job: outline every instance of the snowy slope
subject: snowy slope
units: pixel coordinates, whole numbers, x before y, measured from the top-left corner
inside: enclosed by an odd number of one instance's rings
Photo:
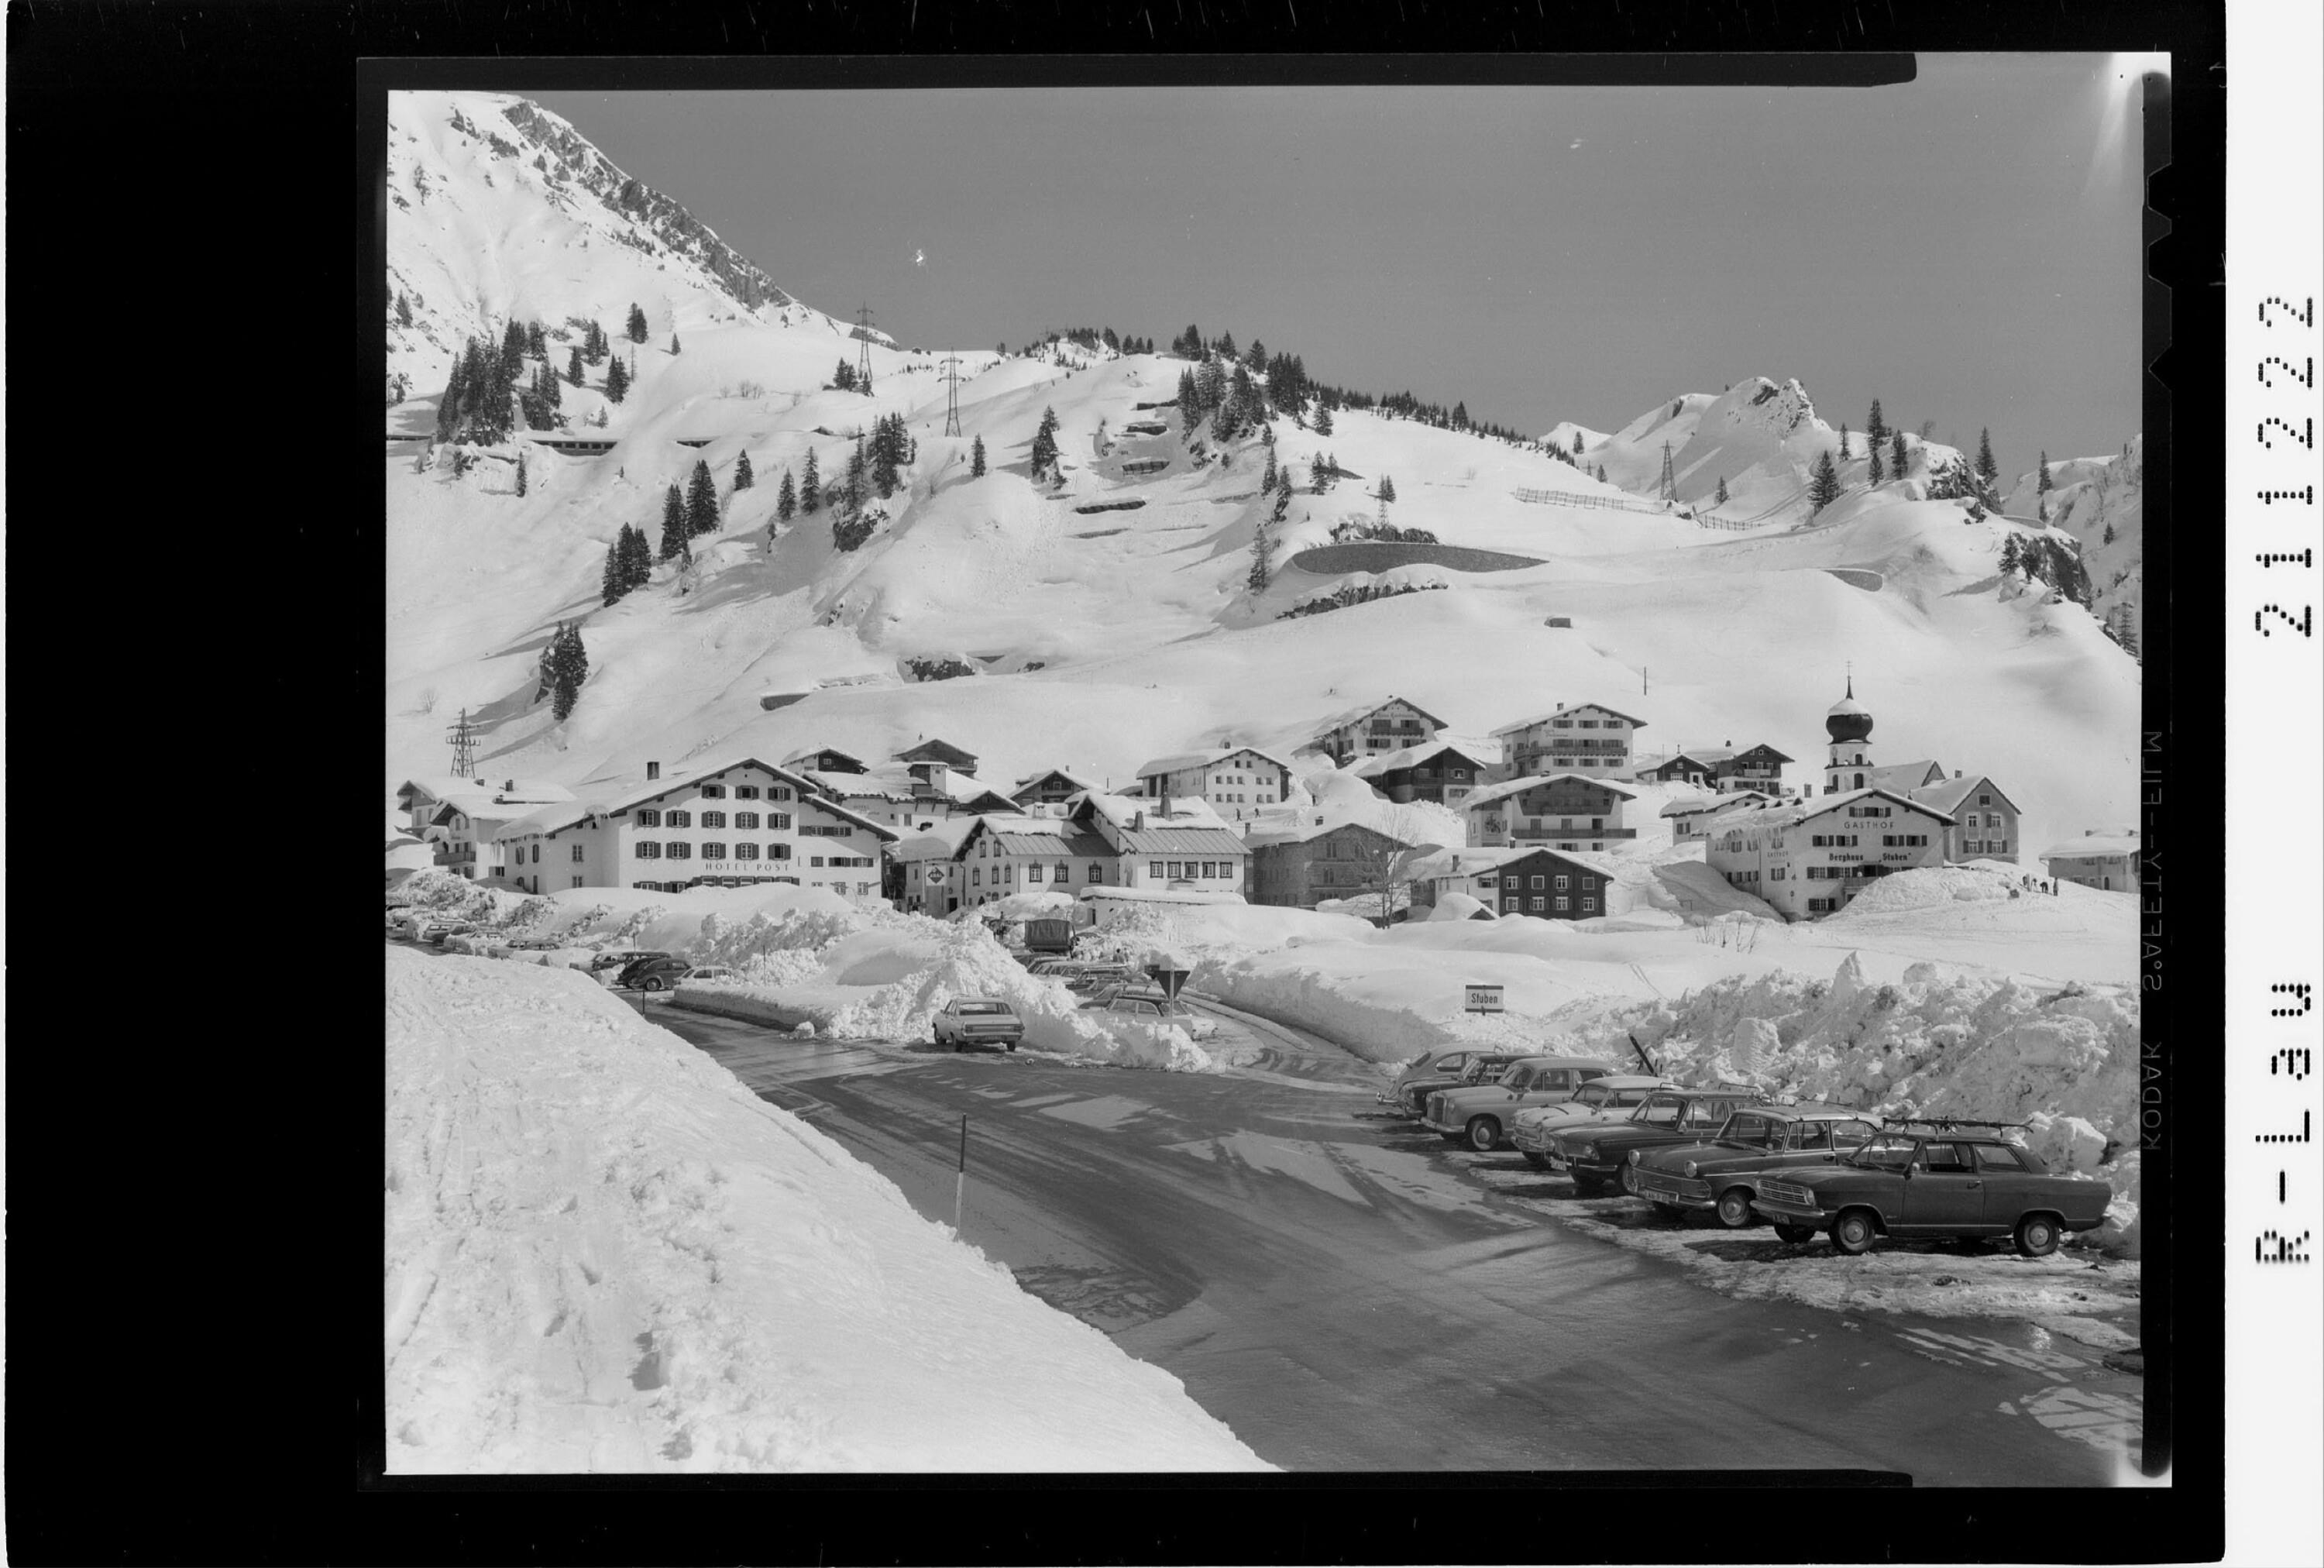
[[[2063,530],[2080,543],[2092,584],[2094,613],[2103,618],[2126,604],[2135,628],[2143,616],[2143,435],[2129,441],[2121,454],[2051,463],[2052,492],[2045,497],[2039,493],[2039,470],[2024,474],[2005,500],[2005,511],[2015,516],[2033,518],[2045,506],[2051,526]]]
[[[1022,1292],[1011,1276],[914,1212],[892,1183],[575,972],[388,950],[384,1310],[389,1471],[392,1473],[1246,1470],[1268,1468],[1161,1370],[1130,1359],[1098,1331]]]
[[[697,268],[677,306],[684,351],[672,356],[653,299],[634,391],[608,414],[616,449],[598,458],[528,450],[528,493],[514,495],[515,442],[458,477],[410,446],[389,448],[388,780],[442,770],[444,726],[463,706],[483,721],[482,767],[579,785],[720,751],[781,756],[823,743],[875,759],[936,734],[978,753],[989,783],[1060,765],[1120,785],[1146,758],[1232,741],[1290,753],[1326,715],[1397,693],[1474,735],[1563,702],[1598,700],[1649,721],[1641,747],[1766,741],[1796,759],[1792,779],[1812,779],[1846,662],[1878,722],[1875,755],[1991,773],[2020,806],[2029,844],[2135,816],[2138,673],[2080,608],[2007,592],[1997,570],[2005,530],[1895,484],[1845,499],[1802,528],[1799,488],[1821,446],[1837,443],[1796,384],[1757,380],[1660,405],[1584,454],[1591,471],[1471,434],[1342,410],[1328,437],[1278,418],[1276,454],[1298,481],[1263,594],[1246,587],[1265,453],[1254,438],[1197,458],[1171,408],[1182,360],[1070,348],[1027,356],[962,352],[961,438],[945,438],[940,356],[872,345],[873,396],[820,390],[851,344],[836,324],[796,304],[748,310]],[[445,103],[410,100],[420,145],[440,145],[430,203],[493,211],[517,261],[476,259],[468,275],[491,310],[583,299],[616,337],[631,296],[682,271],[575,228],[571,214],[441,123]],[[827,481],[843,470],[854,432],[888,412],[904,416],[918,455],[862,549],[838,551],[826,512],[770,530],[779,477],[814,452]],[[611,608],[597,604],[605,549],[624,522],[659,533],[662,492],[705,462],[726,508],[720,533],[696,541],[693,581],[670,567]],[[1305,570],[1291,562],[1348,516],[1375,517],[1381,475],[1395,479],[1389,521],[1454,545],[1540,561],[1508,571],[1424,561],[1378,573]],[[1708,497],[1724,474],[1736,516],[1771,507],[1765,523],[1741,534],[1589,503],[1651,493],[1667,438],[1686,498]],[[533,697],[540,647],[562,619],[580,618],[592,673],[563,724]],[[1281,612],[1320,593],[1370,582],[1447,586],[1286,622]],[[1057,414],[1063,486],[1031,484],[1027,455],[1045,408]],[[974,677],[913,685],[903,672],[911,658],[964,658]],[[434,383],[391,414],[432,429]],[[1314,459],[1328,452],[1346,474],[1324,494],[1309,492]],[[567,391],[567,414],[605,407],[596,390]],[[991,472],[969,479],[969,438],[982,437]],[[760,483],[733,493],[735,459],[747,451]],[[1572,497],[1551,505],[1517,500],[1518,489]],[[770,713],[760,696],[807,694]]]

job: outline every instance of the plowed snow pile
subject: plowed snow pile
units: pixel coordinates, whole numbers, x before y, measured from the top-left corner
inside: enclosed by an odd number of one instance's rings
[[[793,1115],[758,1100],[708,1057],[635,1016],[578,973],[390,950],[387,960],[387,1143],[384,1294],[388,1467],[394,1473],[740,1471],[1238,1470],[1268,1468],[1164,1371],[1128,1358],[1099,1332],[1021,1292],[1009,1272],[915,1213],[893,1185]]]

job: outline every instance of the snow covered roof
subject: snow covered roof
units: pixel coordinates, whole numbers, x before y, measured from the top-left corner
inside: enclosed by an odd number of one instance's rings
[[[1720,814],[1707,826],[1714,831],[1740,825],[1742,819],[1748,816],[1773,826],[1793,826],[1853,804],[1877,798],[1950,824],[1955,820],[1951,813],[1893,789],[1869,787],[1802,802],[1753,806],[1739,805]]]
[[[1474,874],[1495,868],[1509,860],[1536,852],[1536,844],[1501,846],[1475,846],[1440,848],[1415,857],[1406,868],[1408,875],[1418,881]]]
[[[1208,802],[1197,797],[1173,798],[1166,816],[1157,799],[1093,791],[1083,796],[1075,807],[1074,819],[1086,814],[1102,816],[1117,828],[1128,829],[1132,822],[1142,819],[1148,828],[1175,827],[1209,827],[1231,832],[1226,823]]]
[[[976,755],[937,738],[931,738],[894,754],[895,760],[908,762],[927,761],[942,761],[951,766],[973,772],[977,761]]]
[[[1932,770],[1941,780],[1945,773],[1941,765],[1931,758],[1880,766],[1868,766],[1863,770],[1868,781],[1868,788],[1880,788],[1899,790],[1909,790],[1934,781],[1929,778]]]
[[[1721,796],[1689,795],[1674,798],[1659,812],[1659,816],[1667,818],[1692,815],[1707,811],[1717,812],[1765,802],[1772,798],[1760,791],[1747,790]]]
[[[807,776],[768,762],[748,754],[719,759],[690,767],[681,775],[643,783],[632,790],[598,802],[594,807],[599,815],[610,816],[693,786],[700,780],[736,768],[756,766],[804,790],[812,789]],[[817,795],[813,801],[816,808],[872,831],[876,836],[892,842],[899,836],[895,831]]]
[[[1914,799],[1950,813],[1957,810],[1971,793],[1984,790],[1997,795],[2013,812],[2019,808],[1987,776],[1977,775],[1953,779],[1913,789],[1906,792]]]
[[[1355,777],[1371,779],[1390,771],[1416,767],[1441,754],[1449,752],[1473,766],[1480,766],[1480,760],[1470,754],[1451,740],[1434,740],[1366,758],[1351,766],[1351,771]]]
[[[1125,850],[1136,853],[1240,854],[1248,851],[1244,841],[1201,798],[1174,799],[1167,818],[1158,808],[1160,802],[1093,792],[1081,798],[1071,818],[1047,820],[1082,823],[1102,816],[1113,828]]]
[[[569,801],[542,807],[509,821],[493,835],[495,839],[507,840],[532,835],[558,832],[596,814],[596,807],[586,802]]]
[[[1537,844],[1520,847],[1519,853],[1508,857],[1511,862],[1535,854],[1546,853],[1572,863],[1614,881],[1636,881],[1652,874],[1652,869],[1595,852],[1558,849]]]
[[[1406,699],[1392,696],[1379,702],[1369,704],[1345,710],[1326,719],[1320,724],[1315,733],[1318,738],[1367,719],[1392,704],[1401,704],[1439,728],[1444,727],[1444,722]]]
[[[906,803],[915,798],[911,778],[899,769],[883,769],[859,773],[800,769],[799,776],[811,781],[821,789],[842,798],[876,798]]]
[[[1646,722],[1597,703],[1586,702],[1563,706],[1539,715],[1495,728],[1490,733],[1498,736],[1530,728],[1555,718],[1586,711],[1594,711],[1624,720],[1635,727],[1646,727]]]
[[[991,841],[1002,854],[1109,856],[1115,853],[1105,841],[1082,825],[1068,818],[1024,815],[993,815],[969,819],[974,826],[958,840],[962,851],[981,836]]]
[[[516,803],[546,804],[574,799],[573,792],[561,786],[540,780],[477,779],[446,776],[422,776],[405,780],[395,792],[398,798],[422,793],[434,799],[457,805],[465,811],[471,800],[480,805]]]
[[[1252,849],[1291,844],[1303,844],[1350,827],[1371,834],[1401,846],[1405,842],[1347,816],[1327,816],[1326,820],[1264,829],[1256,829],[1244,836],[1242,842]]]
[[[967,835],[991,818],[978,816],[965,816],[938,821],[931,827],[902,839],[890,850],[890,858],[900,862],[955,858]]]
[[[1529,789],[1561,781],[1575,782],[1603,789],[1624,799],[1636,799],[1637,795],[1605,779],[1568,772],[1523,776],[1476,789],[1461,801],[1459,810],[1467,811],[1481,806],[1494,804]]]
[[[2063,841],[2041,853],[2039,858],[2044,861],[2080,855],[2137,855],[2143,847],[2138,835],[2090,834],[2079,838]]]
[[[784,767],[791,767],[808,759],[828,756],[838,758],[855,764],[855,770],[859,771],[868,770],[868,766],[859,759],[836,748],[819,746],[803,750],[783,759]]]
[[[1167,773],[1208,767],[1226,759],[1248,752],[1287,771],[1291,770],[1288,763],[1259,747],[1249,745],[1233,745],[1211,750],[1174,754],[1148,761],[1139,768],[1136,777],[1143,779]]]
[[[1096,791],[1102,788],[1100,784],[1061,768],[1053,768],[1031,774],[1017,780],[1017,794],[1020,796],[1052,779],[1061,779],[1069,784],[1078,792]]]

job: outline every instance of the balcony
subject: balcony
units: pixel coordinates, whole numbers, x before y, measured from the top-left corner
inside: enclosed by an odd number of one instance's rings
[[[1517,826],[1509,830],[1512,839],[1526,842],[1547,841],[1605,841],[1636,839],[1638,829],[1618,827],[1592,828],[1582,826],[1568,828]]]

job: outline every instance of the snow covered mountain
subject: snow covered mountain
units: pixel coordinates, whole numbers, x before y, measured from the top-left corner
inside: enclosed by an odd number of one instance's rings
[[[2080,546],[2084,563],[2091,579],[2093,613],[2104,619],[2126,609],[2134,632],[2143,625],[2143,435],[2127,442],[2120,454],[2050,463],[2051,492],[2041,494],[2039,469],[2022,475],[2005,501],[2005,510],[2015,516],[2034,517],[2045,508],[2050,524],[2071,535]]]
[[[780,758],[822,744],[875,760],[937,735],[982,756],[979,779],[998,788],[1053,766],[1121,784],[1146,758],[1230,742],[1291,752],[1332,713],[1398,694],[1473,735],[1565,702],[1597,700],[1648,721],[1644,746],[1771,742],[1812,779],[1846,661],[1878,723],[1877,754],[1993,774],[2020,806],[2027,847],[2135,815],[2138,670],[2080,606],[2006,591],[1997,559],[2013,526],[1895,484],[1850,495],[1806,523],[1803,488],[1819,449],[1838,441],[1796,383],[1757,380],[1665,403],[1609,436],[1587,435],[1581,470],[1529,447],[1343,409],[1329,434],[1278,416],[1273,457],[1297,482],[1261,592],[1248,587],[1254,539],[1272,511],[1259,438],[1188,437],[1172,401],[1186,361],[1058,343],[1027,355],[960,351],[959,437],[946,436],[944,355],[871,344],[872,394],[828,387],[854,329],[792,299],[668,198],[639,189],[560,120],[506,96],[405,94],[392,104],[388,269],[413,318],[388,325],[410,391],[388,410],[388,781],[445,770],[445,728],[461,708],[481,724],[481,769],[577,786],[718,752]],[[466,334],[498,336],[510,318],[544,323],[558,369],[587,321],[602,325],[637,382],[614,403],[599,364],[561,395],[568,432],[613,443],[604,454],[552,451],[521,431],[498,448],[423,450],[451,358]],[[843,475],[857,435],[893,414],[916,447],[892,497],[867,503],[861,548],[841,549],[829,510],[777,520],[780,480],[814,458],[826,484]],[[659,540],[665,493],[702,464],[715,483],[719,526],[613,604],[600,604],[607,548],[627,524]],[[540,651],[561,622],[578,622],[590,674],[566,721],[536,697]],[[1706,502],[1725,477],[1735,530],[1646,509],[1668,440],[1683,500]],[[1378,518],[1379,481],[1394,480],[1388,520],[1441,542],[1325,550],[1336,525]],[[1056,413],[1059,480],[1035,482],[1028,457],[1045,410]],[[1324,596],[1425,589],[1285,619]],[[914,660],[956,661],[969,676],[918,683]],[[642,344],[620,339],[632,301],[650,320]],[[733,488],[745,454],[757,483]],[[1323,370],[1330,346],[1301,346]]]

